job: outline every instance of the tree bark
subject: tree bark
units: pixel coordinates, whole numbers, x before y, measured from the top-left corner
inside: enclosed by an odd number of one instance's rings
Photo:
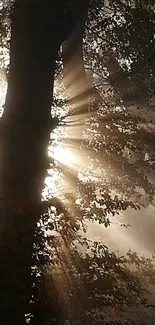
[[[50,5],[51,13],[49,17],[47,6],[37,5],[35,5],[35,1],[28,5],[23,1],[16,1],[14,11],[12,17],[12,28],[10,56],[10,69],[8,83],[8,88],[4,113],[2,119],[1,161],[0,178],[0,193],[1,197],[0,206],[0,295],[1,304],[0,313],[1,324],[25,324],[25,315],[28,303],[31,298],[31,271],[32,247],[34,238],[34,234],[37,222],[40,216],[40,206],[42,189],[47,166],[47,148],[50,131],[49,127],[55,67],[55,61],[60,44],[59,39],[59,23],[56,19],[55,14],[55,7]]]
[[[41,195],[48,162],[47,148],[52,125],[51,120],[51,108],[55,68],[55,62],[58,50],[62,42],[72,28],[75,20],[79,18],[81,13],[87,5],[89,1],[83,1],[84,6],[80,6],[78,1],[74,1],[79,11],[75,17],[70,16],[72,11],[64,16],[64,11],[68,3],[67,0],[62,1],[24,0],[16,0],[12,16],[10,56],[10,66],[8,82],[8,88],[4,113],[2,119],[1,141],[0,154],[1,163],[0,176],[0,220],[0,297],[1,303],[0,314],[1,324],[10,325],[20,325],[25,324],[25,316],[28,304],[31,298],[31,273],[32,251],[35,229],[41,213]]]

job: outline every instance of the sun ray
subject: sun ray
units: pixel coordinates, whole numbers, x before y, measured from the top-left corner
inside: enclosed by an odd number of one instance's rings
[[[6,78],[5,78],[3,73],[1,73],[0,76],[0,117],[2,116],[3,112],[3,107],[5,100],[7,88],[7,85]]]

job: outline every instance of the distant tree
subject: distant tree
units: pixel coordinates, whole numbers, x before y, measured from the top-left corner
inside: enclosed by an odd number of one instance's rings
[[[60,138],[64,146],[70,145],[74,148],[81,147],[85,152],[85,166],[83,166],[83,174],[87,175],[84,182],[81,178],[78,182],[77,196],[80,205],[75,204],[81,218],[85,217],[102,222],[107,226],[109,222],[109,214],[113,215],[121,210],[126,210],[129,206],[135,209],[154,200],[154,166],[155,162],[154,149],[155,138],[154,129],[153,79],[154,81],[153,65],[148,56],[152,48],[154,28],[154,12],[137,5],[119,1],[109,2],[108,7],[105,1],[93,1],[91,5],[86,25],[83,43],[83,55],[86,69],[93,72],[92,88],[89,94],[89,109],[91,117],[86,118],[82,143],[81,137],[74,139],[67,137]],[[78,121],[78,113],[75,108],[68,113],[71,122],[73,111]],[[72,180],[73,170],[66,169],[65,172],[68,178]],[[70,133],[69,127],[73,124],[66,119],[66,130]],[[139,41],[135,43],[135,35]],[[71,87],[76,87],[76,81]],[[143,26],[140,30],[138,23]],[[81,43],[81,54],[82,52],[82,41]]]
[[[88,16],[88,23],[85,32],[84,53],[85,63],[87,68],[92,70],[94,77],[94,86],[96,90],[96,96],[97,114],[91,118],[87,125],[85,148],[89,148],[89,154],[92,158],[88,175],[93,175],[97,178],[98,174],[100,180],[97,186],[99,193],[107,193],[107,200],[104,199],[104,194],[99,205],[99,197],[96,201],[98,207],[105,205],[102,211],[106,211],[106,201],[109,208],[108,212],[110,212],[110,208],[117,200],[117,206],[116,210],[125,209],[131,205],[136,208],[136,204],[144,204],[145,201],[151,202],[154,198],[154,185],[153,181],[155,157],[154,156],[154,105],[153,101],[154,83],[154,63],[150,56],[153,50],[154,38],[154,13],[151,9],[149,11],[137,4],[136,7],[125,2],[118,1],[110,2],[107,7],[104,1],[96,2],[95,0]],[[93,200],[88,200],[88,207],[93,201],[93,208],[95,213],[95,194]],[[88,195],[90,199],[91,185],[89,185]],[[125,204],[121,203],[121,198],[126,200]],[[146,200],[142,199],[145,195]]]

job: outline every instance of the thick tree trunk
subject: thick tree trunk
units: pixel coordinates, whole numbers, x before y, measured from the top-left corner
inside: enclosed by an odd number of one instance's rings
[[[12,16],[12,26],[10,64],[10,68],[6,101],[2,122],[0,157],[1,161],[0,176],[0,293],[0,299],[1,303],[0,312],[1,325],[20,325],[25,324],[25,314],[27,310],[27,305],[31,297],[31,268],[32,250],[35,228],[41,212],[40,210],[41,194],[48,161],[47,148],[50,134],[51,118],[50,113],[52,100],[55,65],[58,49],[64,39],[71,30],[73,23],[73,18],[67,15],[65,10],[68,0],[47,1],[41,0],[16,0],[14,10]],[[73,17],[78,19],[84,6],[79,7],[79,1],[74,1],[78,9],[78,14]],[[89,1],[86,0],[82,2],[86,7]],[[63,21],[64,11],[66,16]]]
[[[7,96],[2,123],[3,128],[1,146],[0,193],[1,197],[0,204],[0,299],[1,303],[0,314],[1,324],[9,325],[18,324],[25,324],[25,318],[26,306],[31,297],[31,266],[33,238],[36,225],[40,215],[40,210],[41,192],[43,188],[43,183],[47,166],[47,148],[50,130],[49,126],[55,66],[55,61],[59,45],[59,41],[56,33],[58,25],[55,21],[54,8],[51,17],[53,21],[49,20],[47,14],[47,8],[25,6],[20,4],[16,5],[12,19],[11,57]]]

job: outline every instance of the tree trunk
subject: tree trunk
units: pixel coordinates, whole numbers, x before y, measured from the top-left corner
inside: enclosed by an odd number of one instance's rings
[[[20,325],[25,324],[25,319],[26,307],[31,297],[31,270],[32,248],[35,228],[40,215],[40,205],[44,179],[47,167],[47,147],[49,139],[50,130],[49,125],[55,67],[55,61],[60,43],[56,33],[58,29],[58,21],[56,24],[54,8],[50,18],[54,20],[49,20],[47,7],[24,5],[24,2],[17,2],[12,18],[11,52],[10,55],[10,70],[8,82],[8,89],[4,113],[2,120],[1,162],[0,177],[0,193],[1,197],[0,206],[0,297],[1,304],[0,313],[1,324],[11,325],[16,324]]]
[[[1,325],[20,325],[25,324],[25,314],[27,311],[27,306],[31,298],[31,271],[32,249],[35,229],[41,212],[41,195],[48,162],[47,148],[49,139],[51,122],[51,108],[55,68],[55,62],[58,50],[61,44],[72,28],[74,21],[79,18],[81,13],[88,4],[88,0],[83,1],[81,6],[78,0],[74,2],[78,9],[74,17],[70,17],[74,12],[73,7],[69,14],[65,9],[68,4],[67,0],[48,1],[40,0],[16,0],[12,16],[10,58],[10,66],[8,82],[8,88],[4,113],[2,119],[2,123],[0,157],[1,161],[0,178],[0,258],[0,299],[1,303],[0,314]]]

